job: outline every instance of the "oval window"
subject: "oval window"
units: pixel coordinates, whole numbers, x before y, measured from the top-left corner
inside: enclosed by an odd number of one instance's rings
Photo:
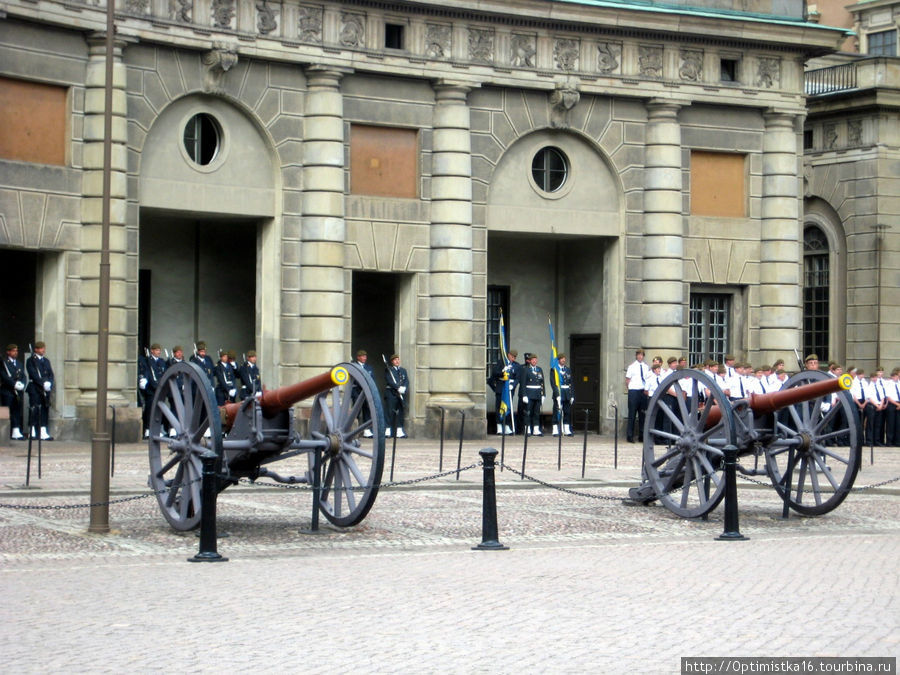
[[[192,160],[199,165],[205,166],[214,161],[218,154],[221,141],[221,127],[215,118],[206,113],[200,113],[193,116],[185,126],[183,138],[185,149]]]
[[[539,150],[533,158],[532,167],[532,176],[535,183],[541,190],[552,193],[557,191],[565,184],[569,169],[568,160],[564,153],[556,147],[549,146]]]

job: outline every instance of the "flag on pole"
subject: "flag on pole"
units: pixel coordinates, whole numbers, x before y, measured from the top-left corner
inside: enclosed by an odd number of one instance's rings
[[[554,390],[557,396],[561,396],[561,391],[560,387],[561,381],[561,373],[559,367],[558,354],[555,342],[554,332],[550,316],[548,313],[548,322],[551,347],[551,358],[550,365],[553,381],[555,385]],[[559,402],[558,409],[559,422],[561,423],[562,411],[561,401]]]
[[[508,357],[508,351],[506,346],[505,331],[505,325],[501,308],[499,320],[499,347],[502,358],[506,366],[501,374],[500,383],[501,389],[500,406],[498,412],[498,425],[509,416],[514,432],[514,419],[511,415],[512,405],[510,388],[509,383],[510,363]]]

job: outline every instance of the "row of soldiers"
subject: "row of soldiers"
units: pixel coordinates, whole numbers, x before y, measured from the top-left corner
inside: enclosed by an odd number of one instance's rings
[[[24,421],[25,394],[28,395],[30,412],[31,439],[54,440],[48,431],[49,412],[52,394],[55,389],[55,378],[50,360],[46,356],[46,344],[39,340],[34,346],[32,353],[26,361],[24,368],[19,360],[18,344],[8,344],[0,373],[0,403],[9,408],[10,436],[11,440],[23,440],[27,437],[22,432]]]
[[[195,344],[194,352],[189,360],[197,365],[204,371],[215,394],[217,405],[238,401],[257,394],[262,391],[262,387],[256,352],[251,350],[246,353],[244,362],[238,365],[235,351],[219,351],[219,361],[214,364],[207,352],[206,344],[200,341]],[[163,359],[161,346],[157,343],[153,343],[144,356],[139,358],[138,369],[138,394],[143,406],[144,437],[149,437],[149,422],[150,408],[155,393],[161,379],[166,370],[184,361],[184,351],[181,345],[173,346],[171,358]],[[174,430],[170,430],[170,435],[174,434]]]
[[[545,375],[538,363],[538,354],[524,353],[524,365],[516,361],[518,354],[517,350],[509,349],[505,359],[501,358],[495,366],[487,382],[495,393],[497,414],[496,431],[497,435],[520,433],[537,436],[543,436],[540,416],[546,393]],[[575,394],[566,354],[560,352],[557,356],[559,378],[550,377],[553,402],[553,436],[563,435],[572,436],[572,407],[575,402]],[[518,403],[516,414],[503,410],[507,389],[509,393],[509,401]]]

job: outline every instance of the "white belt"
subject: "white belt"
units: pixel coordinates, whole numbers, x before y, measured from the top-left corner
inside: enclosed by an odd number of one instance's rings
[[[530,388],[539,389],[542,387],[539,385],[526,385],[526,388]]]

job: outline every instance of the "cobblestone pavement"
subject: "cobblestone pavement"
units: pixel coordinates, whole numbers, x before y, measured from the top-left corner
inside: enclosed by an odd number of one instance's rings
[[[509,551],[472,551],[481,540],[481,468],[419,484],[382,489],[369,516],[358,527],[339,532],[324,525],[319,536],[298,533],[309,524],[311,500],[309,491],[240,485],[219,495],[219,552],[230,560],[220,564],[187,564],[199,547],[194,533],[174,533],[165,523],[152,496],[110,505],[110,534],[88,534],[86,508],[24,509],[9,506],[82,506],[89,501],[90,444],[45,444],[40,480],[32,463],[31,489],[23,489],[25,445],[0,450],[0,623],[0,649],[9,672],[118,672],[122,671],[245,672],[266,669],[312,672],[562,672],[679,673],[681,656],[896,656],[900,654],[898,560],[900,553],[900,489],[897,482],[851,494],[839,508],[824,517],[783,519],[774,490],[739,480],[742,542],[715,541],[724,528],[721,506],[706,522],[680,520],[661,507],[625,507],[620,500],[641,475],[638,447],[620,446],[616,469],[610,439],[589,437],[585,479],[581,478],[582,438],[566,439],[558,472],[556,440],[545,438],[529,443],[526,473],[597,498],[542,488],[507,471],[497,473],[499,538]],[[118,447],[111,499],[148,494],[146,449],[139,444]],[[396,446],[395,481],[409,480],[438,472],[437,443],[404,441]],[[867,451],[857,487],[900,477],[900,449],[878,449],[872,466]],[[506,447],[506,463],[521,469],[520,437]],[[472,465],[483,442],[466,442],[461,465]],[[444,470],[455,467],[458,444],[445,443]],[[390,445],[384,481],[390,477]]]

